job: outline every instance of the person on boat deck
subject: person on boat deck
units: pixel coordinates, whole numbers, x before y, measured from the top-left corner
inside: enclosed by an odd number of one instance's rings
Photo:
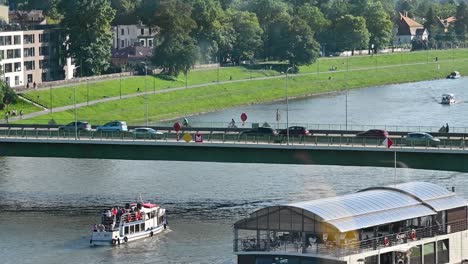
[[[112,217],[112,214],[110,210],[107,210],[105,214],[107,218],[108,217]]]
[[[164,229],[167,229],[167,225],[168,223],[166,217],[164,217],[163,223]]]
[[[97,224],[94,224],[93,229],[94,232],[96,232],[98,228],[97,229]]]
[[[112,213],[115,217],[117,215],[118,211],[116,207],[115,206],[112,210]]]

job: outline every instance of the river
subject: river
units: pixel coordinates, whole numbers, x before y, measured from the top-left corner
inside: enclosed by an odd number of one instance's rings
[[[235,257],[232,253],[232,224],[256,209],[269,205],[307,200],[350,193],[370,186],[394,184],[394,169],[382,168],[323,166],[240,164],[150,161],[90,160],[80,159],[17,158],[0,158],[0,221],[2,225],[0,244],[0,254],[3,263],[224,263],[235,263]],[[437,103],[441,94],[451,92],[461,101],[468,97],[467,79],[459,79],[386,86],[350,91],[348,95],[348,124],[374,124],[439,126],[448,122],[451,126],[462,127],[468,124],[466,115],[468,104],[462,103],[447,107],[442,106]],[[109,207],[135,200],[139,193],[146,200],[159,203],[168,209],[168,220],[171,231],[154,237],[113,248],[88,246],[92,225],[100,220],[99,213]],[[345,103],[343,94],[331,94],[319,97],[291,100],[289,118],[291,123],[315,123],[339,124],[344,122]],[[242,107],[191,117],[191,122],[207,123],[213,121],[228,122],[245,111],[252,122],[275,122],[276,108],[285,109],[282,102]],[[447,187],[454,186],[459,194],[468,197],[468,175],[463,173],[402,169],[397,169],[396,182],[419,181],[429,181]]]

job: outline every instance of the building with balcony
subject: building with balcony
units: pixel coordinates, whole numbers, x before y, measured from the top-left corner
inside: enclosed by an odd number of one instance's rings
[[[468,263],[468,228],[467,224],[468,214],[468,201],[451,191],[431,183],[419,182],[412,182],[390,186],[365,189],[353,194],[310,201],[267,207],[251,213],[249,217],[242,219],[234,224],[234,251],[238,256],[238,264],[269,264],[276,263],[313,264],[317,263],[336,264],[367,263],[371,264],[418,263],[430,264],[449,263]]]
[[[157,34],[157,29],[153,28],[143,25],[117,25],[112,28],[113,42],[113,49],[118,50],[129,47],[137,45],[152,48],[155,44],[155,38]]]

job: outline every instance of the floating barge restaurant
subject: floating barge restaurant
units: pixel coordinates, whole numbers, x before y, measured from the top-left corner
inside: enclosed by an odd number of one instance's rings
[[[413,182],[383,187],[368,188],[353,194],[285,205],[267,207],[254,212],[249,217],[234,223],[234,251],[238,256],[238,264],[333,264],[370,263],[374,264],[415,263],[433,264],[448,263],[468,263],[468,254],[467,201],[453,192],[437,185],[423,182]]]

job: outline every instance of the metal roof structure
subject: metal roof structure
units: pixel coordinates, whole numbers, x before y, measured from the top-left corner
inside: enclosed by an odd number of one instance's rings
[[[421,182],[411,182],[391,186],[368,188],[352,194],[310,201],[281,205],[283,207],[296,208],[301,209],[316,216],[319,221],[332,225],[341,232],[346,232],[415,218],[433,215],[440,211],[467,206],[468,202],[454,193],[446,189],[431,183]],[[262,209],[251,214],[251,218],[256,216]],[[238,222],[242,223],[245,219]]]

